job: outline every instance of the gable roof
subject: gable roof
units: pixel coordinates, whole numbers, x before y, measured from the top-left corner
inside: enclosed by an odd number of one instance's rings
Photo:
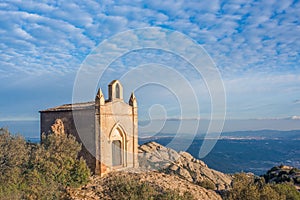
[[[90,109],[94,109],[95,107],[95,102],[93,101],[91,102],[76,103],[72,104],[65,104],[58,106],[46,109],[47,110],[38,111],[41,112],[48,112],[63,111],[80,110]]]

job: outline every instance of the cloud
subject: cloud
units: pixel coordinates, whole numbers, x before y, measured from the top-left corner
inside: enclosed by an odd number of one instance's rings
[[[11,72],[10,68],[4,66],[13,65],[13,69],[18,69],[21,73],[32,74],[49,72],[54,71],[64,73],[73,69],[67,66],[78,66],[78,57],[73,56],[72,53],[79,50],[86,50],[84,47],[90,48],[94,46],[94,42],[93,42],[83,34],[83,30],[63,20],[47,17],[41,14],[30,13],[31,7],[24,11],[4,10],[0,10],[1,22],[0,28],[2,32],[2,36],[0,42],[2,45],[1,67],[9,73]]]
[[[2,38],[1,43],[9,47],[2,49],[5,53],[11,47],[25,57],[30,57],[41,65],[45,62],[55,65],[58,69],[69,64],[68,69],[74,70],[94,46],[103,40],[119,32],[133,28],[141,28],[147,26],[159,26],[173,29],[185,33],[204,45],[224,74],[234,74],[260,70],[268,71],[279,70],[289,70],[291,64],[299,65],[299,26],[297,22],[299,18],[299,3],[290,1],[278,2],[267,2],[229,1],[223,2],[212,0],[214,1],[166,1],[162,3],[147,1],[142,4],[137,1],[126,1],[121,3],[105,1],[101,4],[92,1],[78,2],[56,2],[49,1],[44,2],[34,1],[27,4],[23,4],[16,1],[4,1],[1,5],[1,26]],[[45,54],[54,54],[53,61],[46,59]],[[25,60],[22,65],[30,68],[30,63]],[[67,62],[63,60],[66,55],[69,55]],[[28,53],[22,48],[31,49]],[[10,61],[17,66],[21,64]],[[29,53],[34,50],[34,55]]]
[[[292,116],[291,119],[296,120],[300,120],[300,116]]]
[[[281,1],[264,1],[260,2],[243,0],[233,1],[216,0],[204,1],[193,0],[195,1],[173,0],[161,2],[151,1],[126,0],[121,2],[117,1],[104,1],[100,3],[91,0],[59,2],[49,0],[24,2],[11,0],[5,0],[0,3],[0,73],[1,80],[10,80],[6,84],[13,84],[16,80],[39,76],[75,74],[82,62],[92,49],[104,40],[122,31],[152,26],[157,26],[182,32],[197,42],[203,45],[216,64],[225,80],[228,93],[230,112],[235,116],[241,115],[240,110],[247,112],[253,110],[250,117],[270,115],[291,115],[300,108],[294,106],[299,102],[291,103],[291,99],[299,99],[299,79],[300,53],[300,2],[291,0]],[[124,71],[135,64],[130,60],[125,58],[118,62],[122,67],[115,65],[114,71]],[[180,69],[184,69],[183,64],[174,59],[170,59],[174,63],[167,63],[169,56],[157,59],[171,66],[176,66]],[[147,56],[145,52],[128,58],[135,59],[141,62]],[[195,78],[194,72],[185,72]],[[179,47],[183,41],[178,41]]]
[[[239,77],[241,78],[229,79],[225,79],[224,81],[227,97],[227,116],[233,118],[257,118],[257,116],[265,118],[286,118],[286,116],[291,116],[300,111],[300,107],[294,104],[297,102],[292,102],[291,99],[297,99],[298,95],[300,80],[299,75],[283,74],[277,75],[264,73],[252,74]]]

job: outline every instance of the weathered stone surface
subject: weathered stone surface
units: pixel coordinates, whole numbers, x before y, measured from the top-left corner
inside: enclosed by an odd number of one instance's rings
[[[165,173],[178,175],[178,176],[194,183],[198,183],[205,180],[208,180],[213,182],[218,190],[221,190],[229,188],[232,180],[232,177],[221,172],[211,169],[202,161],[195,158],[187,152],[181,152],[177,153],[174,149],[167,148],[155,142],[151,142],[144,144],[139,147],[139,152],[144,152],[139,154],[140,167],[148,169],[164,171]]]
[[[179,152],[179,153],[184,160],[189,161],[191,161],[195,158],[193,156],[186,152]]]
[[[193,182],[193,179],[190,174],[188,170],[184,168],[180,167],[182,168],[178,168],[176,171],[178,175],[187,180]]]
[[[172,164],[172,166],[171,164],[169,168],[170,170],[171,171],[176,171],[180,168],[176,165]]]

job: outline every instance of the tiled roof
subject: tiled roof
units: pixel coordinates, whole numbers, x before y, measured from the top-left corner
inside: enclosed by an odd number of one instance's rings
[[[78,110],[89,109],[93,109],[95,105],[95,102],[94,101],[92,102],[77,103],[71,104],[66,104],[58,106],[51,108],[49,108],[45,110],[40,111],[40,112],[44,112],[59,111],[63,111]]]

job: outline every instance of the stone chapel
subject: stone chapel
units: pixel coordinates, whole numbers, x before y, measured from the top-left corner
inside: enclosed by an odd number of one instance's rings
[[[74,135],[78,142],[82,143],[82,149],[79,156],[82,156],[86,161],[89,167],[94,174],[103,175],[111,171],[126,168],[138,168],[138,123],[137,100],[132,92],[128,103],[124,102],[123,97],[123,87],[119,80],[113,80],[108,86],[108,99],[105,98],[100,88],[98,91],[94,101],[82,103],[67,104],[40,111],[40,121],[41,133],[47,134],[51,132],[65,133]]]

